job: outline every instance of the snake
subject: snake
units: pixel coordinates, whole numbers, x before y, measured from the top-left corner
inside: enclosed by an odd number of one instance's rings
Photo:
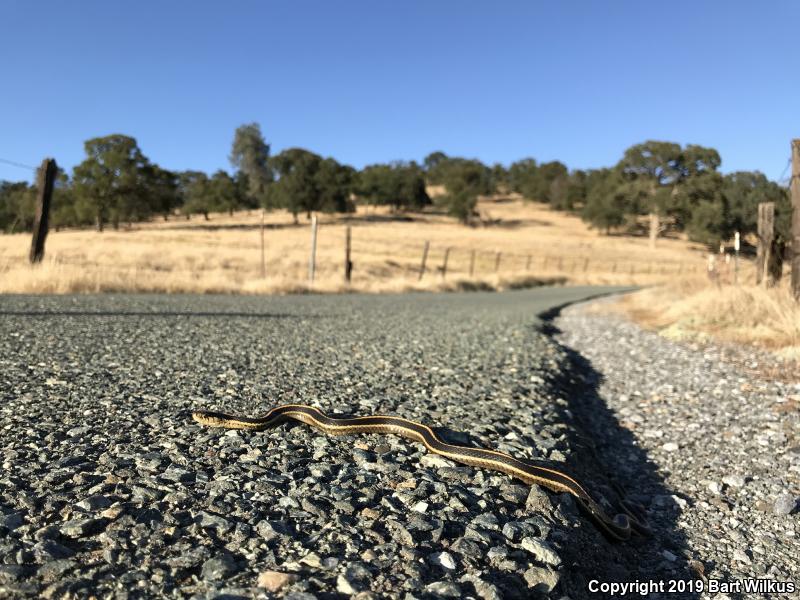
[[[285,404],[273,408],[261,417],[238,416],[216,411],[196,410],[191,413],[194,421],[206,426],[255,431],[262,431],[287,422],[296,421],[309,425],[329,435],[345,435],[363,433],[389,433],[423,444],[428,451],[466,465],[484,468],[507,474],[528,484],[536,484],[558,493],[570,493],[604,535],[614,541],[627,541],[633,534],[646,535],[650,533],[641,508],[624,501],[618,503],[624,512],[611,516],[588,492],[584,486],[567,473],[519,459],[505,453],[487,449],[451,444],[444,441],[427,425],[401,417],[384,415],[366,416],[331,417],[318,408],[302,404]]]

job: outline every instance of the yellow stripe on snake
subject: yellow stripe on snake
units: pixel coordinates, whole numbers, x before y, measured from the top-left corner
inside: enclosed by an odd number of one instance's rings
[[[298,404],[288,404],[274,408],[261,417],[245,417],[210,411],[196,411],[191,415],[196,422],[207,426],[259,431],[274,427],[288,421],[298,421],[312,426],[329,435],[344,435],[362,433],[391,433],[423,444],[428,451],[467,465],[485,468],[505,473],[528,484],[538,484],[556,492],[571,493],[604,534],[614,540],[621,541],[629,539],[632,533],[646,535],[649,530],[643,519],[626,502],[619,502],[626,514],[617,514],[612,518],[576,479],[561,471],[536,465],[501,452],[446,443],[427,425],[395,416],[371,416],[334,418],[311,406]]]

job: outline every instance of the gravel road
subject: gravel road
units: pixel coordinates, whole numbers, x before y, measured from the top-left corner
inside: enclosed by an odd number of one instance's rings
[[[666,516],[677,525],[670,530],[661,529],[662,541],[667,547],[677,544],[685,549],[683,556],[710,581],[730,585],[729,593],[719,593],[713,598],[800,598],[800,423],[800,374],[783,381],[772,376],[782,371],[775,357],[759,351],[735,346],[676,343],[644,331],[619,316],[599,314],[576,305],[567,309],[554,323],[561,332],[557,339],[572,350],[590,387],[597,389],[593,402],[602,409],[585,411],[584,426],[594,431],[602,461],[650,499],[648,506],[651,519]],[[629,441],[658,466],[656,479],[619,449]],[[745,580],[768,579],[773,587],[764,594],[745,591]],[[658,481],[672,491],[666,496],[651,487]],[[794,593],[782,584],[794,584]]]
[[[282,298],[115,296],[0,297],[0,460],[0,594],[14,597],[361,598],[585,598],[591,581],[689,580],[691,559],[704,561],[706,573],[722,566],[692,536],[697,524],[686,525],[680,507],[709,486],[695,477],[689,490],[653,462],[665,442],[653,445],[616,414],[615,398],[603,404],[616,363],[590,363],[574,350],[585,334],[552,339],[553,327],[534,315],[603,290],[583,288],[556,288],[493,294],[286,297]],[[424,452],[421,445],[391,436],[328,437],[302,425],[255,433],[204,429],[190,421],[190,409],[200,407],[255,414],[286,401],[310,403],[332,413],[390,413],[436,425],[450,441],[500,449],[524,458],[544,459],[580,478],[597,496],[614,501],[613,483],[623,486],[629,499],[647,506],[655,535],[621,544],[607,541],[569,497],[520,484],[503,475],[459,465]],[[763,516],[760,542],[793,543],[797,515]],[[587,326],[587,355],[617,349],[615,334],[602,334],[602,322],[579,319],[575,326]],[[767,502],[776,488],[791,494],[789,457],[769,473],[786,479],[764,482]],[[643,366],[631,357],[619,368],[620,385],[633,385]],[[790,570],[787,562],[750,553],[751,564]],[[743,499],[758,472],[730,472],[744,478]],[[663,372],[677,391],[682,384],[667,363]],[[719,477],[722,502],[737,497]],[[620,348],[645,334],[630,329]],[[655,388],[639,387],[645,397]],[[699,597],[688,593],[661,597]]]

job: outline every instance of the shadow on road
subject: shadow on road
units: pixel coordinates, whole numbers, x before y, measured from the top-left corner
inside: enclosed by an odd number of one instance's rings
[[[621,498],[645,506],[652,536],[634,536],[629,542],[613,543],[606,540],[596,531],[584,526],[560,548],[567,567],[562,583],[563,592],[574,598],[610,596],[602,593],[591,594],[588,590],[590,581],[607,582],[654,582],[665,587],[649,597],[700,598],[700,594],[687,589],[689,582],[697,579],[697,575],[690,572],[688,562],[693,556],[683,532],[677,527],[680,511],[675,492],[668,487],[654,463],[637,443],[633,435],[607,406],[599,392],[602,376],[584,356],[559,343],[555,336],[560,332],[553,322],[560,310],[553,310],[539,317],[544,321],[543,328],[567,355],[570,368],[557,374],[555,385],[566,402],[560,409],[563,422],[573,424],[564,430],[572,450],[564,466],[597,493],[614,505]],[[634,593],[624,597],[648,597]],[[670,593],[671,581],[676,588]]]

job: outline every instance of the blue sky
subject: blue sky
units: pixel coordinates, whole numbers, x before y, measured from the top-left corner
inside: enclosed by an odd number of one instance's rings
[[[0,3],[0,74],[0,158],[36,166],[47,155],[70,168],[82,159],[84,139],[114,133],[133,135],[148,158],[169,169],[229,170],[228,155],[234,129],[244,122],[258,121],[274,152],[297,145],[356,166],[398,159],[419,160],[433,150],[507,164],[523,157],[562,161],[574,169],[614,164],[628,145],[652,138],[717,147],[723,157],[723,171],[759,169],[774,180],[786,174],[790,137],[800,137],[800,79],[795,71],[800,4],[789,0],[769,2],[574,2],[324,1],[128,2],[36,2],[4,0]],[[26,179],[29,172],[0,163],[0,179]]]

